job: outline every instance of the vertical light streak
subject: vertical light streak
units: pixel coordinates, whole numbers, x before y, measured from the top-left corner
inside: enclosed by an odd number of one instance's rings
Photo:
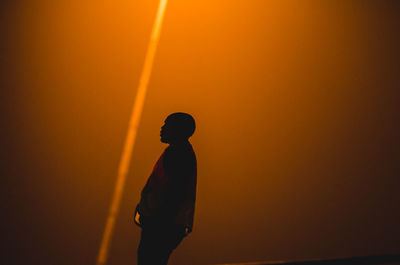
[[[159,39],[161,27],[167,3],[167,0],[160,0],[156,17],[153,27],[150,41],[146,55],[144,64],[140,79],[136,97],[134,102],[128,130],[119,166],[116,184],[103,236],[97,259],[97,265],[102,265],[106,263],[109,249],[117,215],[119,211],[121,199],[131,159],[131,156],[135,141],[146,94],[150,77],[156,50]]]

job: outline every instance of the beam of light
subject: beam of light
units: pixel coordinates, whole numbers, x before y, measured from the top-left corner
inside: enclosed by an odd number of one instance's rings
[[[136,97],[134,103],[124,147],[120,160],[116,184],[103,236],[97,259],[97,265],[102,265],[106,263],[109,249],[117,215],[119,211],[121,199],[131,159],[131,156],[137,133],[139,123],[143,108],[145,97],[147,90],[157,46],[159,40],[160,32],[166,7],[167,3],[167,0],[160,0],[157,13],[153,27],[150,41],[146,55],[144,64],[140,79]]]

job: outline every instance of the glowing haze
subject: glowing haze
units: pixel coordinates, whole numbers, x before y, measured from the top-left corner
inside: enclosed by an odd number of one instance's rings
[[[400,239],[398,201],[400,142],[399,79],[400,59],[399,4],[395,1],[368,1],[223,0],[203,1],[169,0],[139,128],[108,258],[108,264],[135,264],[140,231],[132,222],[132,215],[142,189],[154,164],[166,145],[160,142],[159,131],[167,115],[176,111],[189,112],[196,119],[197,129],[191,140],[198,158],[198,188],[194,230],[171,258],[171,265],[195,265],[281,259],[295,259],[352,256],[400,251]],[[95,264],[114,190],[116,174],[143,65],[159,0],[124,1],[64,0],[55,1],[23,0],[2,5],[4,43],[2,109],[2,164],[4,214],[7,218],[4,233],[8,264]]]

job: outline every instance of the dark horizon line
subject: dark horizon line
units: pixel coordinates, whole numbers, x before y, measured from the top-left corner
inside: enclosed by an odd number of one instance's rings
[[[260,262],[238,263],[231,263],[217,264],[220,265],[283,265],[309,265],[307,264],[314,265],[367,265],[391,263],[400,263],[400,254],[386,254],[384,255],[380,255],[360,256],[348,258],[323,259],[316,259],[296,261],[287,261],[283,260],[279,261]]]

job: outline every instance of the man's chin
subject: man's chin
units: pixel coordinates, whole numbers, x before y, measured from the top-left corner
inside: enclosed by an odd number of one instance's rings
[[[163,143],[168,143],[168,141],[166,139],[161,137],[160,141]]]

